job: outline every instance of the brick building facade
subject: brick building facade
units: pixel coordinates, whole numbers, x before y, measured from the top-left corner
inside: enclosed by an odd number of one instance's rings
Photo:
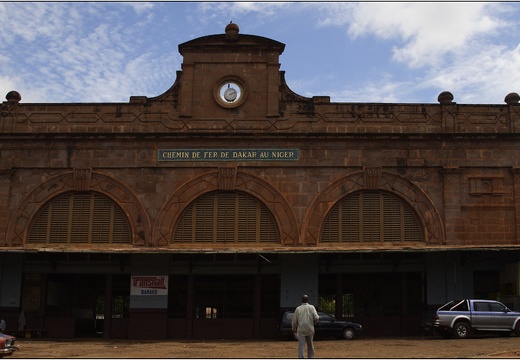
[[[449,91],[441,93],[436,104],[332,103],[328,96],[302,97],[289,89],[278,61],[286,45],[260,36],[240,34],[237,24],[229,24],[223,34],[205,36],[178,45],[184,62],[171,89],[156,97],[132,96],[127,103],[23,103],[18,92],[12,90],[0,107],[0,312],[11,330],[16,330],[20,313],[24,313],[27,329],[38,329],[53,337],[102,336],[108,338],[276,338],[281,311],[297,306],[302,293],[310,294],[311,302],[341,318],[363,323],[368,335],[417,335],[426,313],[454,297],[496,297],[519,310],[520,172],[520,97],[515,92],[506,96],[504,105],[458,105]]]

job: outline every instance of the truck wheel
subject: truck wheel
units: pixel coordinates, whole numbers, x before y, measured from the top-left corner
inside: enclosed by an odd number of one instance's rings
[[[355,336],[355,331],[351,328],[345,328],[343,331],[343,338],[347,340],[350,340],[354,338]]]
[[[469,337],[470,333],[470,327],[468,323],[461,321],[463,322],[457,322],[454,327],[453,330],[453,334],[455,338],[461,339]]]

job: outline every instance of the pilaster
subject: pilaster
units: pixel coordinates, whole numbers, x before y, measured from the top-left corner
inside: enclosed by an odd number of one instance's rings
[[[444,219],[446,238],[446,243],[448,244],[457,242],[457,224],[460,217],[460,213],[461,197],[460,193],[461,189],[461,182],[462,170],[458,167],[446,167],[442,168],[443,182]]]

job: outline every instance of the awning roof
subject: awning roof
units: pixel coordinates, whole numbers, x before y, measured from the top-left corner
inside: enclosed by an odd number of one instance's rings
[[[282,254],[337,253],[366,253],[389,252],[415,252],[419,253],[432,252],[465,251],[511,251],[520,250],[520,244],[504,245],[499,246],[473,245],[424,245],[420,246],[413,244],[384,244],[380,245],[368,244],[358,244],[352,245],[347,246],[306,246],[284,247],[260,246],[227,246],[183,247],[112,247],[76,246],[72,247],[62,246],[58,246],[34,247],[30,248],[24,247],[18,247],[0,248],[0,252],[12,252],[33,253],[46,252],[51,253],[55,252],[62,253],[120,253],[135,254],[144,253],[148,254],[159,253],[184,254],[223,254],[272,253]]]

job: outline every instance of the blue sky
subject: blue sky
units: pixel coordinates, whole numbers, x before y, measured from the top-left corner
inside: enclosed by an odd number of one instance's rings
[[[232,21],[240,26],[240,33],[269,37],[287,45],[279,60],[290,89],[303,96],[329,96],[336,102],[436,103],[438,94],[446,90],[451,91],[457,103],[503,104],[505,95],[520,90],[520,3],[510,2],[399,2],[108,2],[0,2],[0,102],[11,89],[20,92],[23,102],[127,102],[130,96],[157,96],[166,91],[174,82],[182,61],[177,45],[202,36],[224,32],[225,25]]]

